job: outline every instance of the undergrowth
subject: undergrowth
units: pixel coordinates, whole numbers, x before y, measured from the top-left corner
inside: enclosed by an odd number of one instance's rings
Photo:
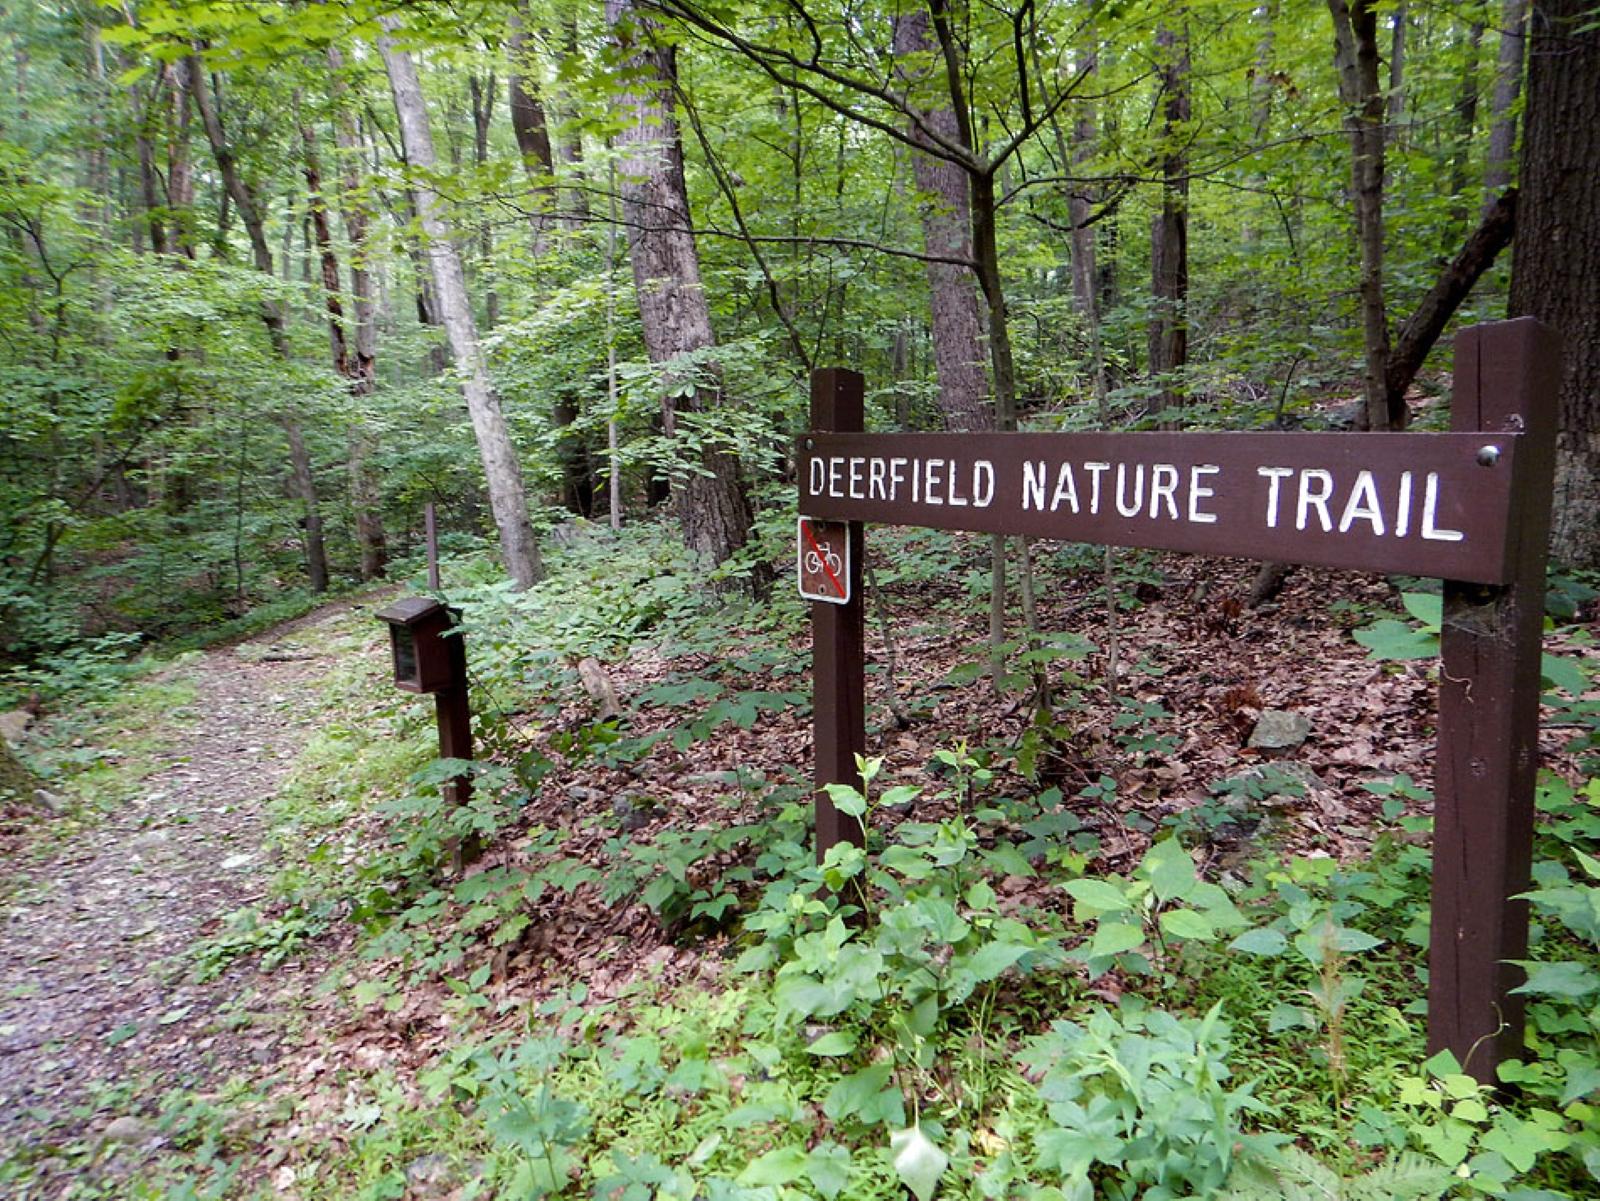
[[[712,611],[685,585],[679,553],[661,536],[590,533],[556,557],[551,581],[522,595],[456,570],[450,600],[464,606],[485,750],[473,765],[433,759],[430,707],[391,689],[377,654],[330,677],[320,729],[277,805],[280,874],[270,903],[238,914],[194,955],[205,976],[244,955],[279,960],[340,924],[357,932],[358,957],[330,978],[356,1012],[399,1012],[414,990],[438,989],[447,1037],[417,1077],[388,1068],[345,1077],[335,1145],[306,1132],[288,1158],[300,1196],[396,1200],[432,1187],[464,1197],[678,1199],[901,1198],[1423,1198],[1489,1196],[1538,1201],[1595,1195],[1600,1171],[1600,780],[1541,779],[1528,972],[1528,1056],[1501,1069],[1514,1094],[1483,1088],[1446,1054],[1427,1057],[1424,1035],[1429,870],[1427,792],[1406,776],[1370,782],[1384,812],[1370,855],[1358,862],[1285,854],[1262,834],[1262,808],[1303,785],[1276,768],[1219,782],[1194,811],[1163,824],[1121,812],[1115,767],[1071,786],[1047,780],[1059,742],[1037,727],[1012,746],[945,746],[914,785],[863,761],[864,790],[831,788],[834,806],[862,822],[863,846],[841,845],[813,861],[808,790],[799,771],[727,770],[711,781],[726,805],[663,824],[646,796],[629,809],[536,807],[533,799],[588,770],[632,773],[805,705],[800,607]],[[534,992],[504,986],[505,964],[556,908],[582,903],[612,914],[639,904],[693,965],[670,982],[642,970],[619,995],[593,996],[582,974],[539,978]],[[584,719],[577,659],[659,653],[664,669],[616,718]],[[1176,746],[1169,712],[1131,699],[1104,726],[1121,765],[1158,764]],[[1556,701],[1577,745],[1596,745],[1587,676],[1578,668]],[[1054,638],[1034,650],[1057,684],[1084,693],[1082,640]],[[504,851],[462,877],[449,874],[449,847],[469,833]],[[472,806],[445,807],[438,785],[465,771],[475,780]],[[1112,832],[1138,847],[1122,871],[1106,870],[1103,841]],[[920,547],[940,575],[954,570],[942,543]],[[216,1181],[225,1147],[193,1179]],[[1253,850],[1218,860],[1221,843]]]

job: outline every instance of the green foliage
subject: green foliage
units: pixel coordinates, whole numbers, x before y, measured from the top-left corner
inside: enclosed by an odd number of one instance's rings
[[[1239,1162],[1269,1155],[1281,1138],[1244,1133],[1246,1115],[1268,1111],[1245,1087],[1233,1088],[1228,1083],[1228,1031],[1216,1006],[1201,1018],[1182,1018],[1132,1002],[1118,1011],[1094,1009],[1082,1023],[1058,1021],[1028,1044],[1024,1059],[1042,1075],[1040,1094],[1048,1106],[1049,1124],[1033,1135],[1036,1164],[1058,1181],[1068,1198],[1173,1198],[1212,1194],[1227,1182]]]

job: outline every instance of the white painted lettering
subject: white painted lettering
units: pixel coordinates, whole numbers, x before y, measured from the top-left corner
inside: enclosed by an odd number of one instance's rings
[[[1135,464],[1134,491],[1131,503],[1126,501],[1126,464],[1118,462],[1116,472],[1116,508],[1119,515],[1130,518],[1138,516],[1142,510],[1145,473],[1144,464]]]
[[[1296,527],[1297,531],[1307,529],[1309,511],[1314,507],[1318,512],[1319,520],[1324,532],[1330,532],[1333,528],[1333,522],[1328,509],[1328,500],[1333,490],[1333,479],[1331,473],[1324,469],[1304,469],[1300,472]],[[1311,487],[1312,480],[1322,485],[1320,490],[1314,492]]]
[[[848,462],[848,494],[851,499],[864,499],[862,490],[865,460],[861,457],[851,457]]]
[[[1086,462],[1084,466],[1091,476],[1091,491],[1090,514],[1095,516],[1099,514],[1101,487],[1101,474],[1110,469],[1110,464],[1105,462]]]
[[[943,482],[942,471],[946,461],[938,458],[932,458],[924,461],[924,503],[931,505],[943,505],[943,500],[937,493]]]
[[[1358,473],[1355,484],[1341,516],[1338,528],[1341,534],[1348,533],[1356,519],[1365,519],[1371,524],[1373,535],[1382,537],[1385,533],[1385,523],[1379,501],[1375,480],[1370,470],[1363,470]]]
[[[974,463],[973,474],[973,490],[972,505],[977,508],[985,508],[992,504],[995,494],[995,471],[992,462],[987,460],[978,460]]]
[[[1283,467],[1258,467],[1257,474],[1269,480],[1266,518],[1267,528],[1276,528],[1280,496],[1280,485],[1282,480],[1294,474],[1294,469]]]
[[[1197,465],[1190,468],[1187,515],[1190,523],[1213,524],[1219,519],[1215,513],[1202,511],[1199,506],[1200,499],[1215,496],[1214,490],[1200,485],[1200,476],[1220,473],[1220,467],[1216,465]]]
[[[1398,498],[1398,508],[1394,534],[1395,538],[1405,538],[1409,532],[1411,516],[1413,489],[1413,472],[1406,471],[1401,474]]]
[[[1423,539],[1450,542],[1463,541],[1465,536],[1463,532],[1437,527],[1438,484],[1439,480],[1438,473],[1431,472],[1426,476],[1421,535]]]
[[[1050,505],[1051,512],[1055,512],[1064,501],[1069,504],[1072,513],[1077,514],[1080,508],[1073,469],[1071,463],[1062,463]]]
[[[969,503],[968,498],[960,494],[957,488],[958,480],[957,464],[953,459],[950,463],[950,470],[947,480],[947,488],[946,497],[948,504],[954,507],[966,507]]]
[[[1164,499],[1171,518],[1176,521],[1179,517],[1175,496],[1180,474],[1175,466],[1164,464],[1154,464],[1151,470],[1151,481],[1149,515],[1152,520],[1158,516],[1159,503]]]
[[[1032,510],[1043,511],[1045,506],[1046,462],[1023,461],[1023,478],[1022,507],[1024,511]]]
[[[814,496],[820,495],[826,484],[826,476],[827,470],[825,461],[818,457],[811,457],[809,465],[809,495]]]
[[[893,457],[888,461],[889,491],[889,499],[892,503],[897,500],[899,488],[905,481],[903,468],[907,465],[907,459],[900,457]]]
[[[885,477],[886,465],[883,459],[876,456],[869,460],[868,495],[870,499],[887,499],[887,492],[885,488]]]

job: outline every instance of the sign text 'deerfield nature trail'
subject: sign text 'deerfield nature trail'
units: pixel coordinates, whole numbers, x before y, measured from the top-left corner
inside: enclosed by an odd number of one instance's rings
[[[800,441],[800,512],[804,515],[1282,560],[1496,583],[1506,580],[1507,516],[1517,436],[1472,434],[962,434],[892,435],[815,433]]]

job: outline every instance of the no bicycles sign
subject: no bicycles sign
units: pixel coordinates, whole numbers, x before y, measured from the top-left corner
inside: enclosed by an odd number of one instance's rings
[[[797,577],[799,593],[802,599],[840,605],[848,604],[851,599],[851,572],[849,528],[847,523],[822,521],[801,516],[798,520],[797,553]]]

